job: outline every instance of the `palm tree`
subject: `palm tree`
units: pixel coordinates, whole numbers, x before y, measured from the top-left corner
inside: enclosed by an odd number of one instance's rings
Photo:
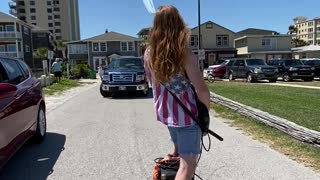
[[[297,29],[294,25],[290,25],[288,29],[289,29],[288,33],[286,33],[292,35],[297,33]]]
[[[292,45],[293,43],[295,47],[300,47],[309,45],[310,44],[305,41],[301,39],[296,39],[298,38],[292,40]]]
[[[53,41],[52,44],[54,48],[55,56],[59,58],[63,58],[63,54],[62,53],[66,51],[66,46],[63,41]]]
[[[47,59],[48,49],[46,48],[38,48],[35,53],[34,56],[34,58],[41,60]]]

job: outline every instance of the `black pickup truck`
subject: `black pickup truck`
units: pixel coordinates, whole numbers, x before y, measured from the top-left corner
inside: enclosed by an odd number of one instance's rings
[[[103,97],[111,97],[112,93],[121,92],[138,92],[143,95],[147,97],[149,89],[148,83],[146,79],[144,67],[142,58],[130,57],[123,58],[113,59],[108,67],[104,71],[103,79],[100,88],[100,92]]]

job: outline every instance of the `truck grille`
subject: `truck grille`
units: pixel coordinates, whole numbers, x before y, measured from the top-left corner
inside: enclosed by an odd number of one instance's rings
[[[112,77],[111,81],[114,82],[133,82],[134,76],[133,74],[113,74]]]
[[[262,71],[265,72],[274,72],[274,69],[272,68],[263,68]]]

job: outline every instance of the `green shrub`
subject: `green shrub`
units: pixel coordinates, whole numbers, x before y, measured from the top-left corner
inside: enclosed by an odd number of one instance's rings
[[[78,64],[75,68],[71,69],[70,73],[73,77],[77,79],[84,78],[88,78],[90,73],[90,70],[87,65],[83,64]]]

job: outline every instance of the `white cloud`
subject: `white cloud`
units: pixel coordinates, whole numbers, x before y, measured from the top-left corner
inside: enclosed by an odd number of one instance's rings
[[[149,13],[155,13],[156,11],[154,5],[153,0],[143,0],[145,6]]]

